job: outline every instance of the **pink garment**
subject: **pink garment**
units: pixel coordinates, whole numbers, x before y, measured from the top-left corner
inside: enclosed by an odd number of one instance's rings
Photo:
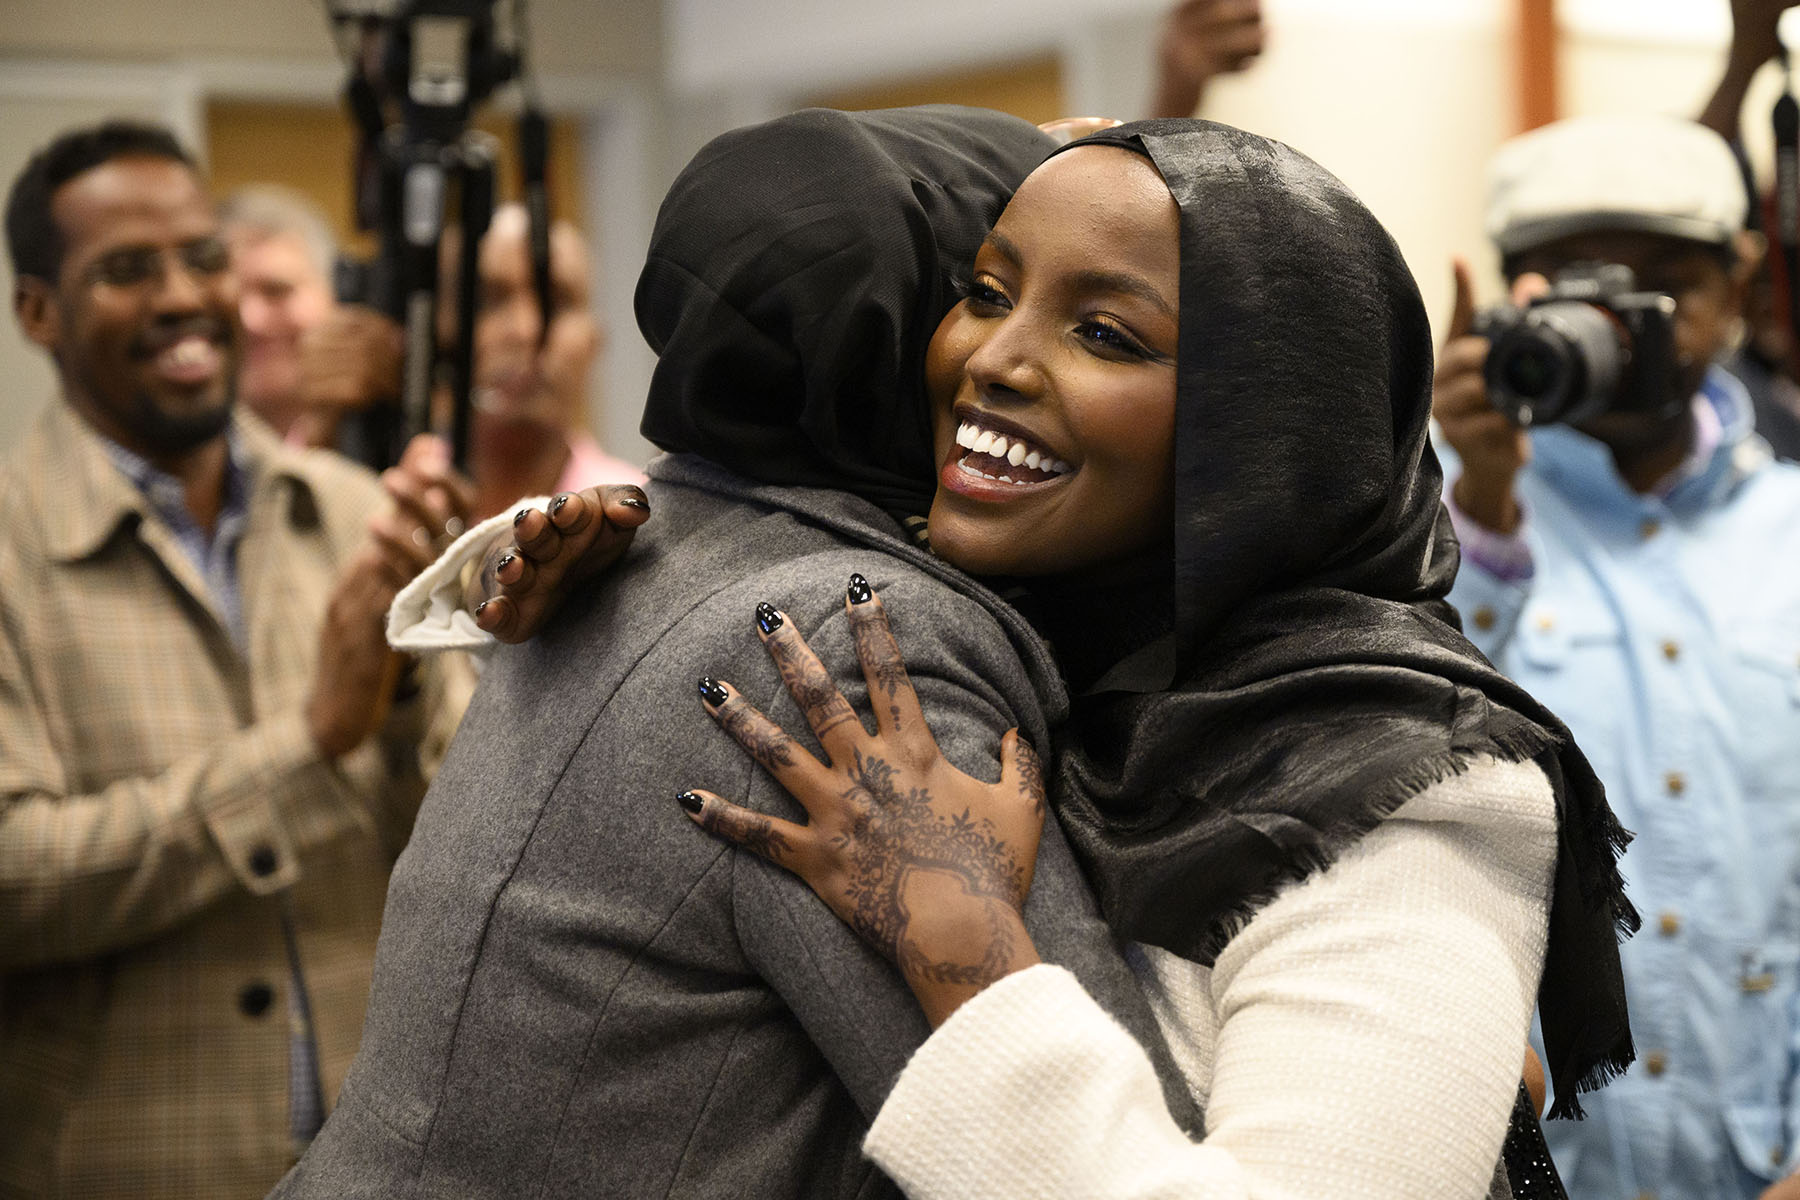
[[[585,432],[578,432],[569,438],[570,457],[556,485],[556,492],[570,492],[601,484],[646,483],[646,477],[639,468],[625,461],[606,454],[594,438]]]

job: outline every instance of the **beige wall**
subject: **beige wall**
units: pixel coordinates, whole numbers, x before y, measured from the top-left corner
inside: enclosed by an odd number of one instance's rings
[[[0,7],[0,53],[139,60],[163,60],[225,55],[278,59],[330,58],[334,53],[322,5],[318,0],[7,0]],[[654,74],[661,55],[660,0],[530,0],[531,32],[537,70]]]
[[[993,64],[979,68],[927,74],[923,77],[841,89],[807,97],[805,104],[852,110],[862,110],[936,103],[953,103],[1000,110],[1039,124],[1066,114],[1059,63],[1055,57],[1039,57],[1022,61]]]
[[[1435,324],[1447,315],[1450,302],[1450,258],[1460,254],[1481,265],[1488,260],[1480,222],[1483,170],[1487,157],[1512,128],[1511,30],[1501,4],[1446,3],[1433,17],[1399,8],[1382,14],[1379,6],[1304,4],[1269,0],[1267,54],[1252,71],[1217,83],[1205,99],[1202,114],[1287,141],[1333,171],[1358,193],[1394,234],[1410,264]]]

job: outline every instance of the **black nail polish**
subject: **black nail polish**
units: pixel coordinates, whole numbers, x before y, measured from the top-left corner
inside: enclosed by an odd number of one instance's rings
[[[850,577],[847,589],[847,597],[850,603],[854,605],[865,603],[871,598],[872,593],[866,578],[859,573],[853,573]]]
[[[496,571],[503,570],[516,561],[516,555],[510,553],[506,553],[496,562]]]
[[[692,814],[700,813],[704,805],[704,799],[693,791],[682,791],[676,798],[683,809]]]
[[[783,620],[779,612],[770,604],[765,602],[757,604],[756,613],[756,621],[761,632],[765,635],[771,634],[782,627]]]
[[[641,511],[649,511],[647,499],[634,496],[626,496],[618,498],[617,503],[629,508]]]
[[[491,603],[491,600],[485,600],[476,605],[474,610],[474,614],[479,617]]]
[[[700,679],[698,687],[702,700],[710,706],[716,708],[722,706],[729,698],[728,694],[715,678],[708,676]]]
[[[524,520],[531,510],[528,506],[517,511],[512,520],[512,524],[516,527]]]
[[[563,493],[554,498],[550,504],[548,510],[549,514],[553,516],[559,513],[564,507],[570,498],[570,494]]]

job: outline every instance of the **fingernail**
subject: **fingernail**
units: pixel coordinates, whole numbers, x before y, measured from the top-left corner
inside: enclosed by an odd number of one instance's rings
[[[570,498],[570,493],[559,494],[550,504],[548,511],[553,516],[559,513],[564,507]]]
[[[728,694],[715,678],[709,676],[700,678],[698,686],[700,695],[703,701],[711,707],[716,708],[722,706],[729,698]]]
[[[531,510],[528,506],[517,511],[512,520],[512,524],[516,527],[523,521]]]
[[[506,553],[500,558],[496,564],[496,570],[503,570],[516,561],[516,556],[511,553]]]
[[[649,506],[646,499],[633,496],[620,497],[617,502],[626,507],[642,511],[649,511]]]
[[[783,620],[779,612],[770,604],[764,602],[758,604],[755,615],[758,627],[765,636],[771,634],[783,626]]]
[[[699,814],[704,806],[704,801],[702,797],[690,790],[679,793],[676,799],[683,809],[692,814]]]
[[[865,603],[871,598],[872,593],[867,581],[860,573],[853,573],[850,577],[847,589],[847,596],[850,603],[854,605]]]
[[[474,614],[478,617],[482,615],[491,602],[491,600],[484,600],[477,605],[474,610]]]

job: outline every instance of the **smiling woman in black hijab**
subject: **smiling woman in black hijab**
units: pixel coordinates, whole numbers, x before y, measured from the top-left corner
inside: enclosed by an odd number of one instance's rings
[[[1052,642],[1077,698],[1059,738],[1049,795],[1115,931],[1146,946],[1142,965],[1186,1068],[1214,1135],[1199,1146],[1131,1130],[1117,1059],[1060,1034],[1073,1001],[1029,970],[959,1011],[910,1066],[869,1149],[916,1196],[1018,1186],[1105,1164],[1103,1195],[1191,1177],[1233,1195],[1260,1182],[1298,1195],[1477,1196],[1502,1134],[1509,1091],[1489,1052],[1522,1041],[1535,978],[1558,1114],[1631,1059],[1614,937],[1637,924],[1615,867],[1623,836],[1565,727],[1480,658],[1442,600],[1457,566],[1427,435],[1432,360],[1427,319],[1399,252],[1374,217],[1330,174],[1281,144],[1202,121],[1128,124],[1068,147],[1028,180],[983,247],[965,300],[940,327],[929,357],[940,484],[930,518],[933,547],[967,571],[1016,578],[1015,603]],[[766,818],[703,794],[694,819],[796,871],[903,970],[930,1012],[944,983],[977,987],[1033,963],[1008,917],[1007,854],[956,860],[957,829],[976,829],[976,846],[1019,846],[1017,789],[952,778],[898,707],[874,738],[817,700],[812,722],[832,760],[776,767],[809,810],[807,826]],[[1399,1033],[1404,1053],[1356,1078],[1328,1072],[1357,1016],[1424,1015]],[[905,697],[879,637],[857,640],[871,688]],[[778,737],[733,693],[708,709],[749,740]],[[792,678],[815,676],[816,664],[779,625],[765,640]],[[1084,1118],[1057,1106],[1083,1090],[1112,1089]],[[853,585],[848,611],[881,609]],[[1323,1111],[1343,1118],[1336,1131],[1307,1123]]]

